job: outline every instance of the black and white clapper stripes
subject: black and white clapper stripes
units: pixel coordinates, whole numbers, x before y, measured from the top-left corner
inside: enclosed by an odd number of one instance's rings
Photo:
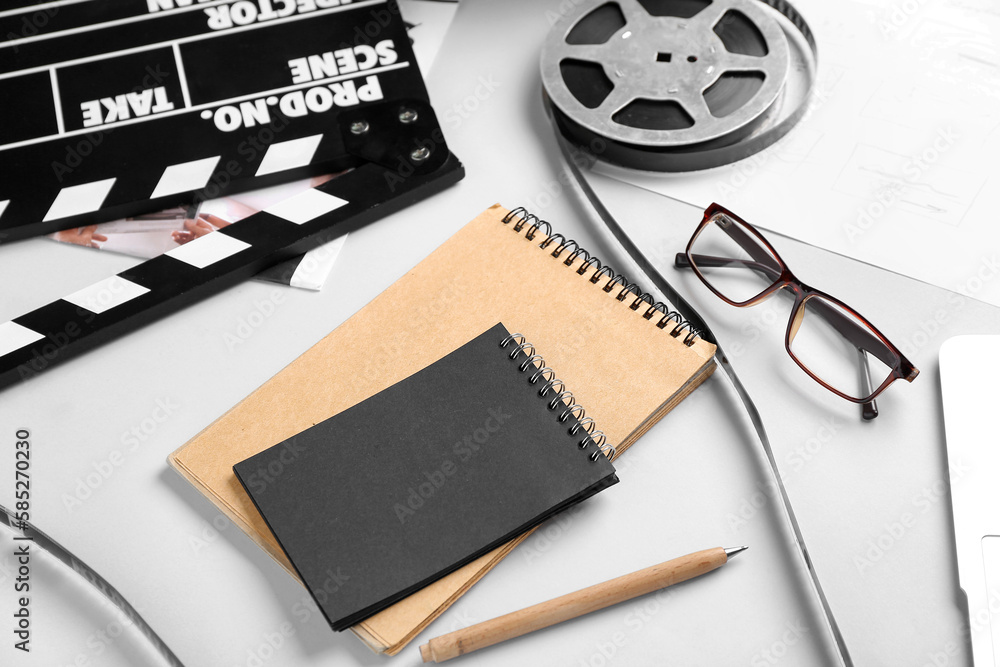
[[[287,257],[335,238],[456,182],[464,174],[460,163],[443,148],[441,158],[434,163],[418,167],[407,178],[398,177],[397,171],[369,163],[311,190],[307,190],[221,230],[214,232],[0,325],[0,387],[35,376],[52,365],[204,297],[224,289]]]

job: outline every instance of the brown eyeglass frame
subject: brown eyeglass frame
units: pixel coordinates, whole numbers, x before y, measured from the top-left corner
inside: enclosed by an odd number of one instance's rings
[[[705,210],[703,219],[695,231],[684,252],[676,254],[675,265],[679,268],[691,268],[702,282],[717,296],[732,306],[743,307],[757,305],[781,289],[791,289],[794,298],[784,340],[785,350],[799,367],[823,387],[846,400],[863,405],[862,413],[865,420],[874,419],[879,414],[874,400],[896,380],[903,379],[912,382],[920,372],[871,322],[845,303],[826,293],[808,286],[795,277],[773,246],[755,227],[719,204],[713,203]],[[810,370],[791,350],[791,339],[796,317],[807,300],[820,297],[838,306],[865,324],[868,330],[856,324],[834,308],[823,308],[824,300],[817,301],[816,312],[858,349],[867,383],[868,396],[858,398],[845,394],[824,381]],[[759,251],[760,246],[749,244],[752,248],[740,243],[751,256],[752,260],[737,260],[730,258],[716,258],[692,254],[693,245],[701,233],[710,223],[715,216],[722,214],[743,225],[770,254],[766,257],[754,256],[753,247]],[[733,301],[719,292],[701,272],[697,266],[728,265],[738,262],[775,280],[755,296],[741,302]],[[892,370],[880,386],[871,391],[866,353],[874,355]],[[874,341],[873,334],[892,356],[884,358],[863,346]],[[775,262],[779,265],[779,272],[770,265]]]

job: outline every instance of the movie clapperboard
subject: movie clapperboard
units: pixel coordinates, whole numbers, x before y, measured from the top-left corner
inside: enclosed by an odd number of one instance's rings
[[[67,358],[211,294],[445,188],[465,175],[459,161],[448,149],[415,60],[396,1],[387,0],[66,0],[42,3],[19,0],[0,12],[0,243],[139,214],[326,173],[351,170],[322,185],[6,323],[0,323],[0,387],[34,375]]]

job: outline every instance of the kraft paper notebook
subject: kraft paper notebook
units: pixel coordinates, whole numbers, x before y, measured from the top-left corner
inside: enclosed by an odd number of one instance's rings
[[[232,466],[358,403],[427,366],[500,321],[517,327],[543,354],[620,454],[714,371],[714,346],[690,333],[665,307],[656,307],[631,284],[558,235],[547,237],[549,226],[522,212],[515,216],[497,204],[474,219],[379,296],[172,455],[169,462],[292,575],[295,571],[233,472]],[[352,627],[353,631],[374,650],[394,655],[514,548],[522,535]],[[363,373],[343,362],[350,356],[364,361]]]
[[[501,323],[411,376],[295,436],[234,466],[235,472],[333,629],[342,631],[528,530],[560,511],[618,482],[609,457],[612,451],[581,406],[559,390],[556,376],[541,370],[546,366],[531,343],[507,330]]]

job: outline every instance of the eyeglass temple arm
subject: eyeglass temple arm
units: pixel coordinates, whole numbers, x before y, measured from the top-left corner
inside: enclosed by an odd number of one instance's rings
[[[813,306],[817,313],[856,347],[861,360],[862,390],[869,395],[873,390],[866,352],[874,355],[891,368],[896,364],[895,358],[886,358],[867,348],[886,352],[883,342],[824,301],[816,301]],[[780,277],[780,272],[767,264],[748,260],[713,257],[695,254],[698,264],[706,267],[721,268],[736,266],[760,272],[773,281]],[[878,416],[877,404],[872,400],[861,405],[864,420],[871,420]],[[679,268],[692,268],[686,253],[677,253],[674,264]]]
[[[732,265],[736,265],[740,268],[748,268],[762,273],[772,281],[777,280],[780,276],[780,272],[772,267],[757,261],[719,257],[696,254],[699,265],[714,268],[725,268]],[[692,268],[686,253],[681,252],[676,254],[675,261],[676,268]]]
[[[859,347],[857,350],[859,358],[859,371],[861,388],[864,395],[870,395],[874,390],[871,379],[871,374],[868,360],[868,356],[865,350]],[[875,399],[862,404],[862,415],[864,420],[872,420],[878,416],[878,408]]]

